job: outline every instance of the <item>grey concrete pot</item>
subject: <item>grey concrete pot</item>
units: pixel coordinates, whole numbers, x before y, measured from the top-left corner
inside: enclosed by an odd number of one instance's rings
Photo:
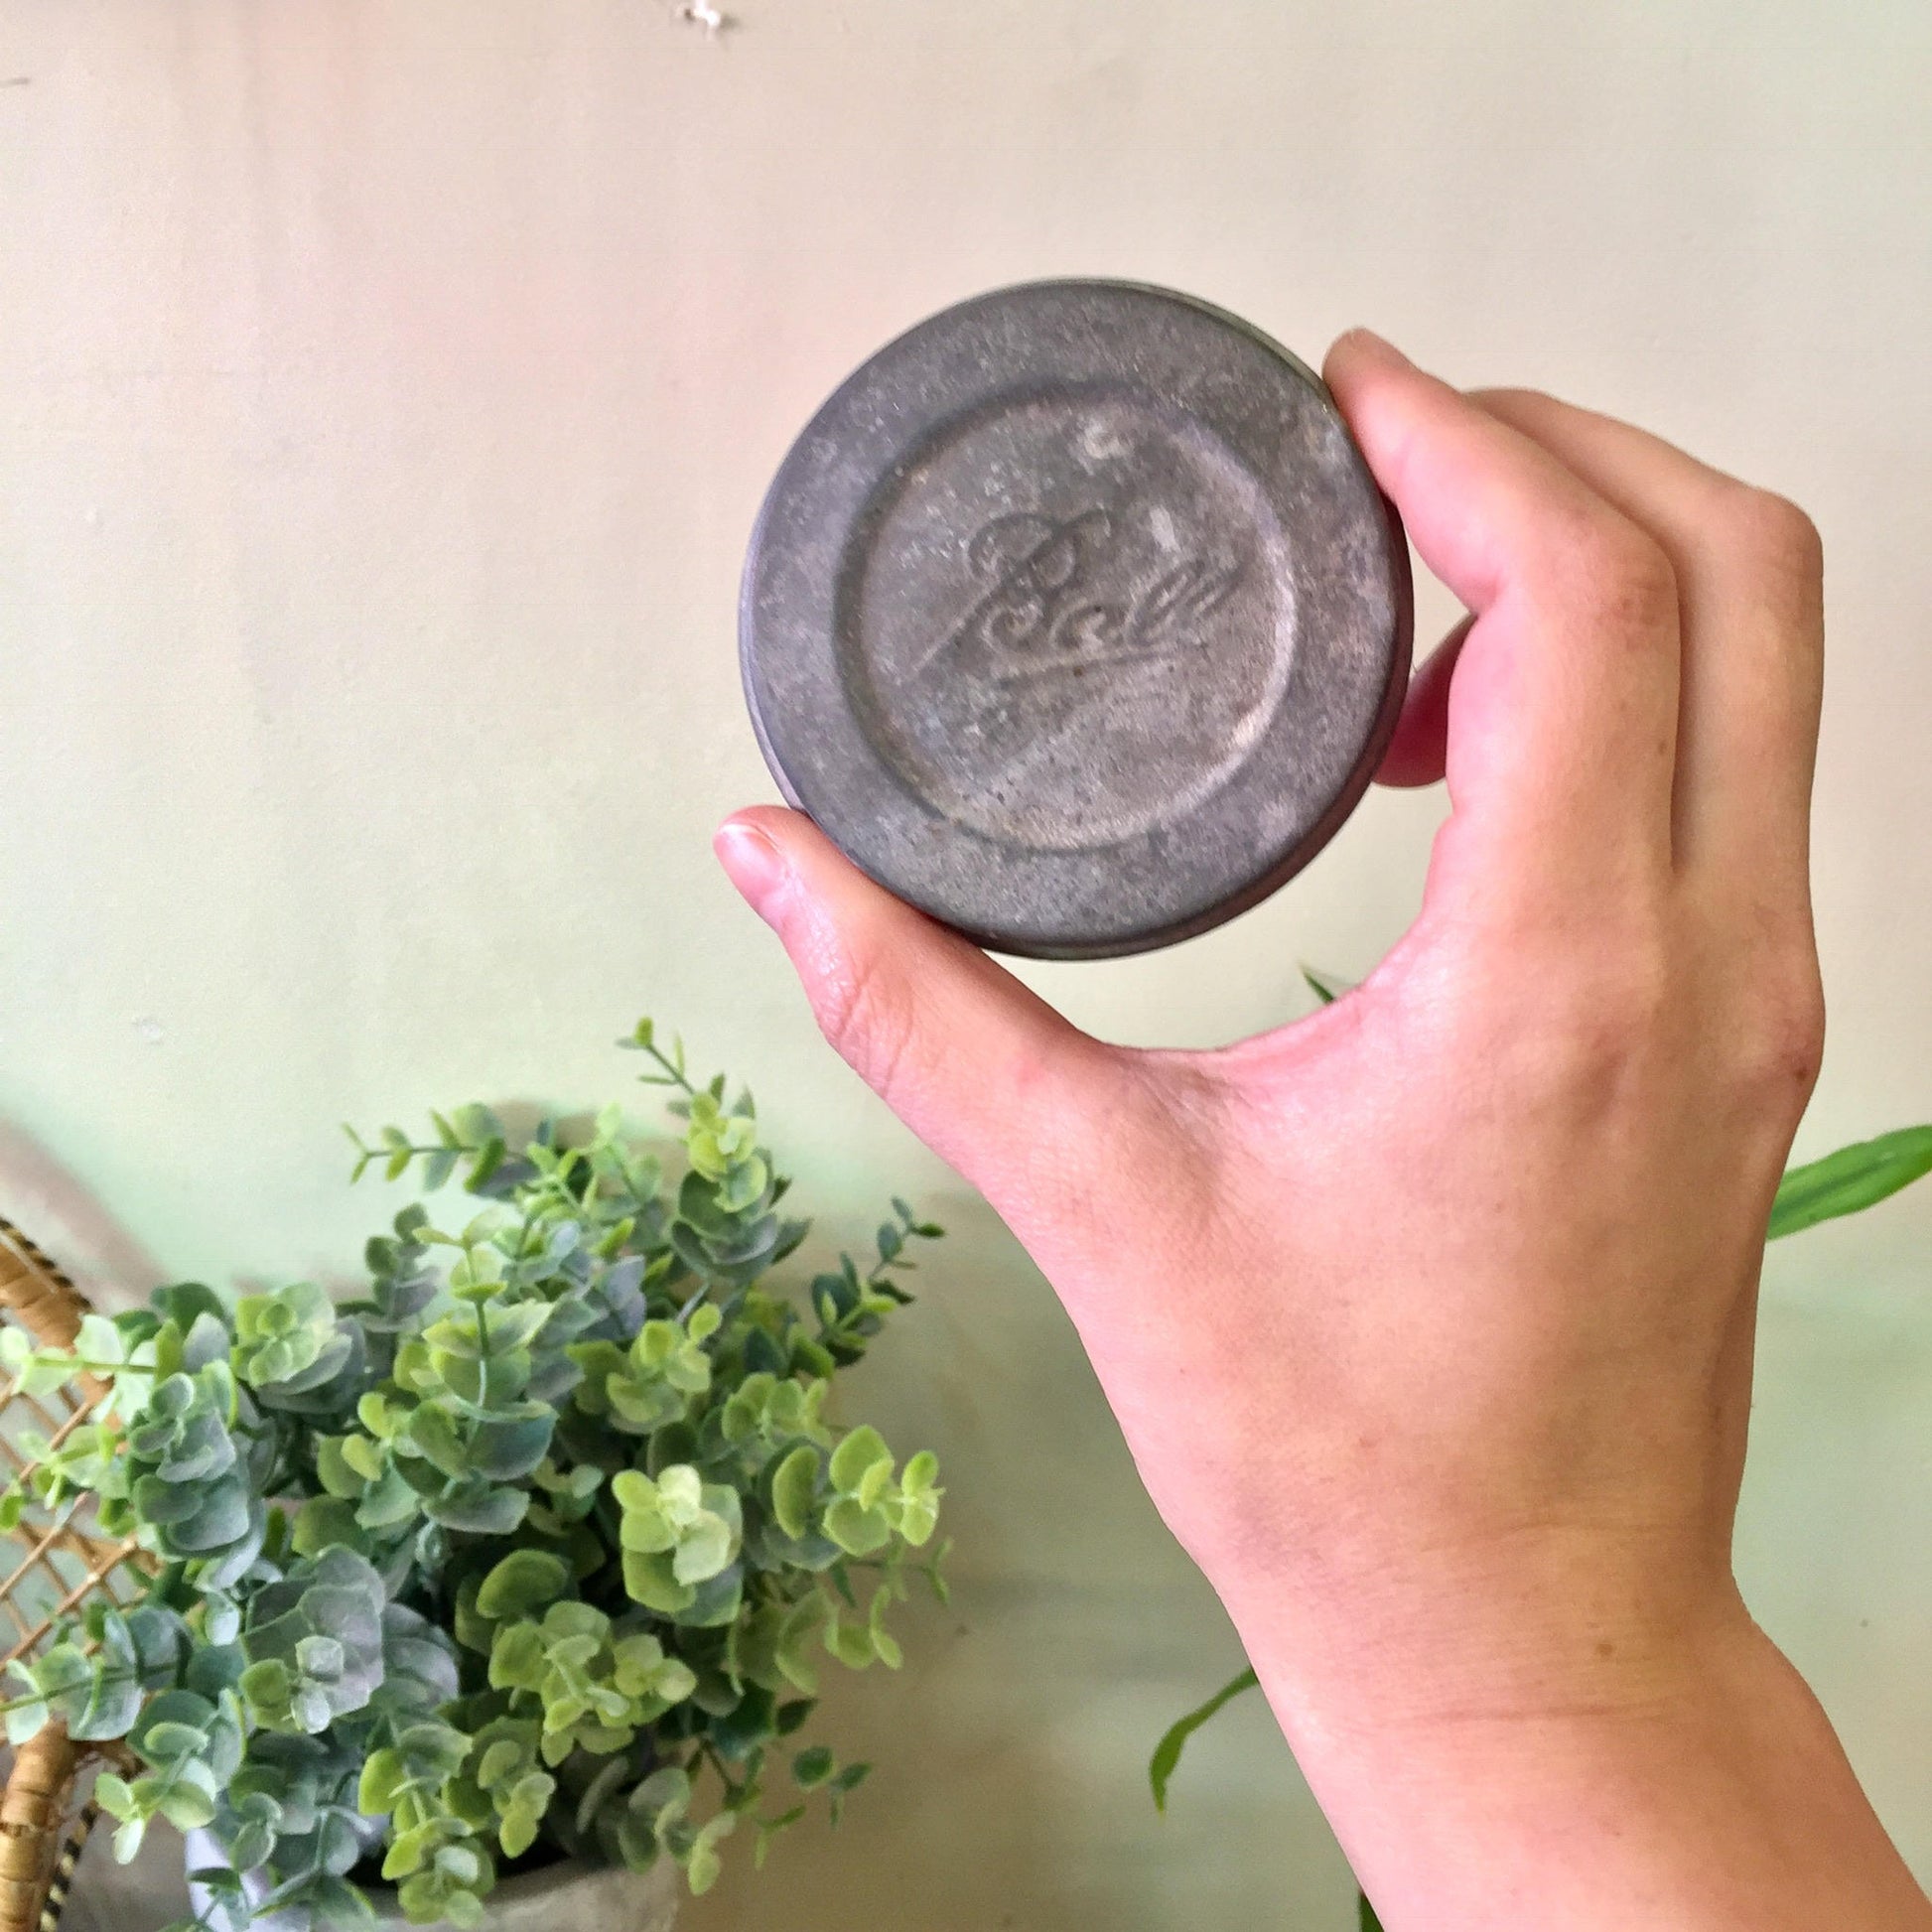
[[[682,1888],[680,1871],[666,1859],[645,1874],[615,1866],[596,1866],[570,1862],[506,1878],[485,1900],[483,1932],[671,1932]],[[186,1867],[191,1871],[226,1863],[207,1832],[186,1835]],[[406,1925],[391,1887],[372,1887],[369,1893],[378,1924],[386,1928]],[[218,1926],[220,1914],[207,1912],[211,1901],[204,1887],[190,1883],[189,1892],[195,1911]],[[272,1917],[254,1920],[252,1932],[283,1932]],[[250,1889],[250,1875],[244,1875],[244,1889]]]

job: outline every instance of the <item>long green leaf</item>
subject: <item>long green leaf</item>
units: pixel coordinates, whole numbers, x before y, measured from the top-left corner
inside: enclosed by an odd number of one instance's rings
[[[1783,1176],[1769,1223],[1767,1239],[1779,1239],[1822,1222],[1861,1211],[1932,1172],[1932,1124],[1898,1130],[1843,1149],[1818,1161],[1791,1170]]]
[[[1384,1932],[1381,1923],[1372,1905],[1365,1894],[1359,1896],[1359,1932]]]
[[[1197,1708],[1175,1723],[1164,1735],[1150,1760],[1149,1774],[1155,1802],[1159,1810],[1165,1811],[1169,1781],[1176,1768],[1187,1738],[1237,1696],[1257,1687],[1258,1680],[1253,1669],[1249,1667]]]
[[[1351,983],[1305,965],[1300,968],[1304,981],[1314,994],[1321,1005],[1331,1004],[1343,994],[1351,989]]]

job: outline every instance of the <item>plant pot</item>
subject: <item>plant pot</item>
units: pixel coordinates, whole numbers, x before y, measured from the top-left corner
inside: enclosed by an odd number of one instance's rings
[[[636,1873],[621,1866],[596,1866],[569,1861],[514,1875],[500,1882],[483,1902],[483,1932],[671,1932],[683,1887],[677,1866],[664,1858],[647,1873]],[[207,1832],[192,1832],[186,1837],[186,1864],[189,1871],[226,1863],[218,1847]],[[386,1928],[406,1925],[392,1886],[366,1887],[378,1923]],[[225,1919],[205,1888],[190,1881],[189,1892],[195,1912],[211,1926],[220,1927]],[[255,1918],[250,1932],[284,1932],[276,1917]],[[244,1873],[243,1886],[259,1897],[261,1886]]]

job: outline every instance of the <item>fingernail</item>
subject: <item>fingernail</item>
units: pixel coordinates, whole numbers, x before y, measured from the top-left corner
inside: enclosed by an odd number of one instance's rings
[[[714,838],[714,849],[729,877],[751,906],[767,924],[775,924],[775,916],[789,871],[785,860],[771,839],[754,825],[731,819],[720,827]]]
[[[1347,330],[1341,340],[1357,352],[1364,352],[1393,366],[1407,368],[1414,366],[1410,359],[1384,338],[1367,328],[1358,327]]]

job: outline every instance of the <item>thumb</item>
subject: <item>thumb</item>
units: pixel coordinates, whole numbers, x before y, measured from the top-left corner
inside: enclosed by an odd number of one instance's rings
[[[893,897],[848,862],[807,818],[779,807],[759,807],[737,813],[720,827],[713,844],[739,892],[782,941],[827,1040],[916,1135],[1005,1211],[1004,1201],[1038,1193],[1040,1155],[1049,1166],[1090,1137],[1078,1129],[1109,1104],[1109,1090],[1123,1082],[1120,1056],[1076,1029],[971,943]]]

